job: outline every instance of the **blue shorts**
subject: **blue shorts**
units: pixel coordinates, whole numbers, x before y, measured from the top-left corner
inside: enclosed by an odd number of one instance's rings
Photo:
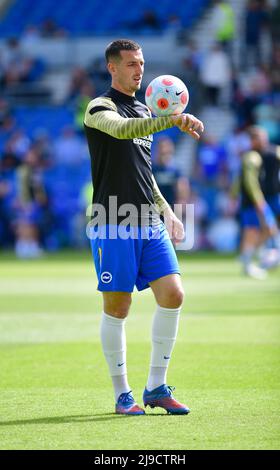
[[[257,210],[253,206],[251,207],[245,208],[241,210],[240,218],[241,220],[241,226],[245,228],[248,227],[256,228],[260,229],[261,227],[261,223],[258,214]],[[273,227],[276,225],[276,221],[273,213],[271,209],[268,204],[266,204],[264,210],[263,215],[266,223],[269,227]]]
[[[104,236],[90,237],[91,245],[98,281],[98,291],[109,291],[132,292],[135,285],[139,291],[149,287],[149,283],[169,274],[180,274],[177,258],[175,251],[164,224],[162,223],[156,227],[134,227],[134,238],[130,237],[126,239],[118,235],[113,239],[108,237],[109,230],[117,231],[121,227],[109,225],[102,227]],[[144,237],[140,234],[145,231]]]

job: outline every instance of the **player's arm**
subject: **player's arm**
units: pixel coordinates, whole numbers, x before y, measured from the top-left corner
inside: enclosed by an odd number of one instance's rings
[[[229,193],[230,198],[234,200],[237,200],[239,196],[241,187],[240,175],[239,175],[235,177],[235,178],[230,186]]]
[[[177,217],[166,200],[161,193],[159,188],[153,175],[152,174],[154,200],[158,210],[160,214],[164,216],[164,222],[169,234],[170,238],[175,242],[179,242],[183,240],[185,236],[184,227],[181,221]]]
[[[258,210],[262,209],[265,203],[265,199],[259,183],[259,174],[261,163],[261,158],[259,154],[254,151],[250,151],[245,154],[243,158],[244,183],[244,185],[248,195],[252,202]]]
[[[160,190],[154,177],[154,175],[152,175],[153,187],[153,194],[155,203],[160,214],[163,214],[166,209],[171,209],[170,206],[160,191]]]
[[[116,105],[109,98],[99,98],[90,102],[86,110],[84,122],[86,126],[97,129],[118,139],[131,139],[141,137],[158,132],[162,130],[176,126],[183,132],[186,132],[196,139],[200,137],[199,132],[203,132],[203,123],[193,116],[188,114],[177,116],[171,116],[152,118],[124,118],[118,114]]]

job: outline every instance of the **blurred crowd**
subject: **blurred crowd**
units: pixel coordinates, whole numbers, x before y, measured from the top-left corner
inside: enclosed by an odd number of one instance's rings
[[[195,242],[198,249],[212,248],[222,251],[233,251],[238,248],[240,236],[239,221],[239,201],[235,191],[240,173],[242,156],[250,147],[250,140],[246,129],[255,124],[265,129],[272,144],[280,144],[280,113],[279,109],[280,93],[280,31],[279,27],[280,9],[279,2],[260,0],[248,0],[241,27],[237,28],[234,12],[228,2],[217,0],[213,12],[214,41],[208,50],[200,49],[192,38],[187,41],[183,63],[182,77],[185,82],[189,84],[194,107],[206,117],[205,109],[211,112],[211,119],[216,121],[213,126],[218,129],[224,125],[220,120],[229,115],[233,118],[233,124],[230,130],[220,137],[218,132],[214,132],[212,123],[212,134],[207,128],[197,147],[196,158],[189,180],[190,190],[196,194],[195,211],[197,232]],[[243,35],[236,41],[237,34],[243,31]]]
[[[175,144],[170,136],[164,135],[157,139],[153,155],[154,173],[162,193],[170,203],[195,204],[195,249],[216,249],[222,251],[232,251],[238,247],[239,234],[238,219],[238,199],[232,197],[232,187],[239,174],[242,155],[250,146],[246,128],[252,124],[259,124],[267,130],[271,142],[280,144],[280,9],[279,2],[260,0],[248,0],[242,28],[243,36],[239,48],[234,47],[237,33],[236,19],[230,4],[222,0],[215,0],[213,10],[214,42],[206,49],[200,49],[192,38],[183,35],[179,17],[171,15],[165,30],[186,42],[181,47],[184,52],[181,65],[177,72],[187,85],[190,91],[193,112],[199,115],[205,109],[224,110],[232,114],[234,125],[230,132],[220,138],[206,130],[196,149],[192,173],[186,178],[184,171],[178,169]],[[67,35],[67,31],[62,30],[49,17],[40,28],[29,25],[20,39],[11,38],[7,40],[5,48],[0,51],[0,150],[0,249],[15,247],[18,257],[37,257],[45,250],[55,250],[66,246],[85,247],[87,243],[84,227],[86,222],[85,210],[91,199],[90,169],[88,155],[83,134],[83,119],[85,108],[89,100],[101,93],[109,86],[110,80],[103,58],[97,59],[87,68],[75,67],[72,71],[69,87],[65,94],[63,106],[73,111],[73,125],[62,123],[55,136],[39,125],[33,132],[27,131],[16,118],[15,108],[16,104],[9,93],[18,85],[38,83],[46,71],[46,65],[40,57],[31,59],[22,49],[23,42],[31,44],[39,37],[59,37]],[[132,27],[136,30],[160,28],[158,21],[153,11],[149,11]]]

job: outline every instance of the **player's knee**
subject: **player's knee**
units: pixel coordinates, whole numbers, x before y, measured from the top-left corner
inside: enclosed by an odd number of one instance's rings
[[[171,293],[170,300],[175,307],[172,308],[177,308],[181,306],[183,303],[184,297],[184,293],[183,289],[179,288],[177,288]]]
[[[178,308],[183,304],[184,296],[184,292],[182,288],[178,287],[174,287],[174,288],[168,290],[164,293],[163,294],[159,300],[159,304],[163,307],[168,308]]]
[[[118,318],[122,319],[127,317],[131,303],[131,299],[130,298],[128,299],[124,299],[120,301],[110,302],[105,303],[104,308],[104,309],[107,314],[112,316]]]

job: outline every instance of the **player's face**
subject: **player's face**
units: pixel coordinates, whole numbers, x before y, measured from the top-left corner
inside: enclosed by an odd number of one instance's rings
[[[268,144],[268,136],[265,130],[259,130],[256,134],[252,140],[253,148],[254,148],[258,151],[263,151],[267,148]]]
[[[118,61],[109,64],[109,69],[111,73],[112,77],[112,85],[121,91],[132,96],[134,95],[136,91],[140,89],[143,75],[144,71],[144,60],[143,55],[141,49],[134,51],[120,51],[121,59]]]

